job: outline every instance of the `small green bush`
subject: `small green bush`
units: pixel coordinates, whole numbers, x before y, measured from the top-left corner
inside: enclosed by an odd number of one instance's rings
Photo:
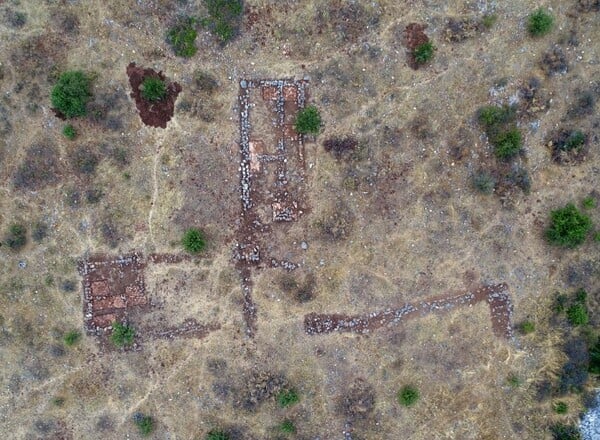
[[[420,399],[420,394],[417,388],[413,386],[409,385],[404,385],[398,393],[397,397],[400,404],[406,407],[412,406]]]
[[[418,65],[422,65],[427,63],[433,58],[434,54],[435,48],[432,42],[428,41],[428,42],[423,43],[413,49],[412,54],[415,61]]]
[[[214,429],[207,433],[205,440],[230,440],[230,435],[226,433],[226,432],[222,430]]]
[[[581,303],[577,303],[572,305],[566,310],[567,318],[571,325],[576,326],[580,326],[588,324],[589,318],[587,308],[585,304]]]
[[[585,144],[586,138],[585,134],[581,131],[577,130],[572,130],[569,134],[563,145],[562,145],[560,149],[566,151],[570,151],[581,147]]]
[[[67,71],[60,75],[57,83],[53,88],[51,92],[51,100],[53,107],[66,117],[71,118],[81,116],[85,116],[87,112],[86,106],[92,96],[91,89],[91,79],[86,74],[81,71]]]
[[[521,386],[522,382],[522,381],[519,376],[518,376],[512,372],[507,378],[507,382],[510,387],[513,388],[517,388]]]
[[[531,333],[535,331],[535,324],[531,321],[526,320],[528,321],[524,321],[519,325],[519,329],[522,334],[526,335]]]
[[[496,184],[496,179],[488,172],[483,171],[475,174],[472,179],[473,186],[480,192],[484,194],[490,194],[494,191]]]
[[[300,397],[298,393],[295,389],[289,389],[280,391],[277,395],[276,399],[280,407],[284,408],[295,404],[299,401]]]
[[[589,217],[583,214],[572,204],[567,204],[564,208],[558,209],[551,212],[551,223],[545,234],[547,241],[551,244],[571,248],[575,248],[584,242],[587,235],[592,227],[592,223]]]
[[[588,197],[586,197],[582,202],[583,207],[586,209],[592,209],[596,207],[596,200],[594,197],[590,196]]]
[[[134,422],[138,428],[141,435],[145,437],[149,435],[153,432],[155,423],[153,418],[151,416],[140,413],[136,413],[133,418]]]
[[[11,249],[17,251],[21,249],[26,245],[27,241],[27,231],[24,225],[18,224],[12,224],[9,228],[8,232],[5,238],[4,243]]]
[[[204,234],[200,229],[196,228],[189,228],[184,234],[182,240],[182,244],[184,248],[187,252],[196,254],[200,252],[204,249],[206,244]]]
[[[279,431],[286,434],[293,434],[296,432],[296,428],[294,424],[291,420],[284,420],[279,426]]]
[[[512,128],[499,134],[493,141],[495,148],[495,155],[501,159],[509,159],[517,155],[520,151],[522,147],[522,139],[521,132],[516,128]]]
[[[222,43],[226,43],[232,39],[236,35],[237,29],[243,10],[242,0],[204,0],[204,3],[207,8],[209,16],[201,20],[201,24],[206,27],[219,38]]]
[[[568,404],[562,401],[558,401],[560,402],[555,402],[553,406],[554,412],[558,414],[566,414],[568,411]]]
[[[192,57],[197,52],[197,48],[195,45],[195,40],[197,36],[197,32],[194,26],[196,22],[194,18],[190,17],[185,17],[169,30],[167,34],[167,43],[170,44],[177,56],[188,58]]]
[[[496,23],[497,19],[498,18],[496,14],[487,14],[483,16],[482,21],[483,26],[487,29],[489,29]]]
[[[542,36],[550,32],[552,28],[554,23],[554,19],[552,15],[547,11],[541,8],[529,15],[527,23],[527,29],[530,35],[535,37]]]
[[[77,133],[74,127],[70,124],[69,124],[64,127],[62,132],[65,137],[70,140],[74,140],[77,134]]]
[[[308,106],[298,112],[295,123],[295,128],[298,133],[303,134],[310,134],[314,135],[318,134],[321,128],[322,122],[320,113],[315,106]]]
[[[569,425],[561,423],[556,423],[550,427],[553,436],[553,440],[582,440],[581,433],[576,425]]]
[[[166,85],[164,81],[157,77],[145,77],[140,88],[141,90],[142,97],[148,101],[159,101],[164,99],[167,95],[167,90]]]
[[[129,325],[125,325],[118,322],[113,322],[112,329],[111,340],[115,346],[120,347],[124,347],[132,345],[134,340],[135,334],[135,330],[131,327]]]
[[[72,331],[67,332],[64,337],[63,340],[66,346],[72,346],[76,344],[81,338],[81,334],[79,331],[75,330],[70,330]]]

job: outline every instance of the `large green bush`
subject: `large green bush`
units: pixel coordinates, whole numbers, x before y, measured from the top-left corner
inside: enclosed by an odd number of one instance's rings
[[[592,223],[590,218],[581,212],[572,204],[567,204],[564,208],[558,209],[551,212],[551,222],[549,227],[546,231],[546,235],[547,241],[551,244],[571,248],[575,248],[584,242],[588,233],[592,228]]]
[[[56,84],[51,91],[51,101],[54,108],[67,118],[71,118],[81,116],[85,116],[87,111],[86,106],[92,96],[91,90],[91,79],[83,71],[67,71],[60,75]]]

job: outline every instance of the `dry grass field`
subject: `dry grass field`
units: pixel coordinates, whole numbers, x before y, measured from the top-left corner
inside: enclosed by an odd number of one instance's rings
[[[558,439],[555,424],[576,425],[598,380],[587,364],[600,327],[600,87],[600,5],[598,0],[495,1],[491,0],[246,0],[232,40],[222,44],[202,19],[195,23],[197,52],[188,58],[176,55],[165,37],[181,16],[207,17],[209,0],[0,0],[0,436],[9,439],[142,439],[136,422],[142,414],[152,417],[151,439],[433,440]],[[148,126],[141,120],[127,70],[131,62],[181,86],[166,128]],[[498,158],[478,118],[479,108],[511,105],[524,147],[510,162]],[[86,116],[63,121],[53,110],[50,95],[61,73],[80,69],[93,80]],[[549,245],[545,237],[552,211],[569,203],[576,205],[594,224],[584,243],[574,249]],[[560,292],[568,309],[578,289],[586,289],[589,324],[574,327],[555,299]],[[323,121],[318,136],[295,133],[294,120],[305,105],[317,106]],[[555,20],[548,34],[532,37],[527,30],[527,16],[542,6]],[[133,345],[122,349],[111,343],[111,325],[117,319],[136,329]],[[204,231],[207,246],[197,255],[188,255],[180,244],[185,231],[193,227]],[[584,132],[584,141],[575,153],[556,152],[568,131]],[[432,59],[418,66],[410,46],[429,39],[435,48]],[[417,388],[420,396],[412,407],[400,404],[397,392],[407,384]],[[483,176],[496,185],[489,195],[472,183]],[[15,245],[16,224],[25,228],[25,245]],[[62,133],[67,123],[78,133],[72,141]],[[322,330],[313,332],[309,323],[318,314]],[[566,415],[554,411],[557,401],[568,403]],[[519,325],[527,321],[536,326],[529,334]],[[496,285],[503,298],[491,297]]]

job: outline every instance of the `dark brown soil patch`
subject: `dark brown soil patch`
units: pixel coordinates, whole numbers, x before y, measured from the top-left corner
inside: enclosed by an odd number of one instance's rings
[[[354,138],[350,136],[341,138],[335,137],[325,140],[323,144],[325,151],[333,154],[336,159],[340,159],[354,150],[358,144],[358,141]]]
[[[352,383],[351,383],[346,393],[342,398],[340,402],[340,408],[343,414],[351,420],[364,419],[368,417],[373,411],[375,403],[375,393],[373,387],[363,379],[357,379]]]
[[[140,67],[136,67],[135,63],[130,63],[126,70],[132,90],[131,96],[135,101],[143,123],[149,126],[156,127],[166,128],[167,123],[172,117],[174,113],[174,104],[178,95],[182,90],[181,86],[176,82],[170,83],[162,72],[157,72],[152,69],[144,69]],[[163,100],[152,102],[148,101],[142,97],[140,87],[143,81],[146,77],[156,77],[167,83],[167,95]]]
[[[410,67],[416,70],[419,66],[414,57],[414,50],[418,47],[425,43],[429,42],[429,37],[425,34],[424,30],[427,28],[427,24],[411,23],[405,28],[403,35],[404,39],[404,45],[407,47],[408,51],[407,55],[408,59],[408,63]]]

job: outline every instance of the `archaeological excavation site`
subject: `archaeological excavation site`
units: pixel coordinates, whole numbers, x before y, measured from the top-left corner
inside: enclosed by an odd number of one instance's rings
[[[5,439],[46,440],[170,439],[175,440],[600,440],[600,28],[600,0],[493,1],[235,0],[0,0],[0,435]]]

